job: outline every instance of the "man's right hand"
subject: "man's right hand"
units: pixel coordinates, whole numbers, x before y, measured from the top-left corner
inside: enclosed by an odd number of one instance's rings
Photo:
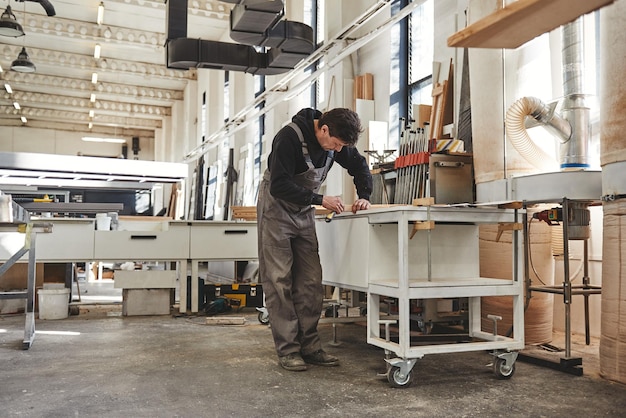
[[[323,196],[322,205],[323,207],[332,211],[338,214],[342,213],[344,210],[344,205],[340,197],[336,196]]]

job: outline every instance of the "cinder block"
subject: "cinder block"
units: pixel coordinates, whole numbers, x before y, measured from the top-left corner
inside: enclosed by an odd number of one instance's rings
[[[176,270],[138,270],[133,271],[117,270],[115,273],[114,288],[131,289],[167,289],[176,287]]]
[[[166,315],[170,314],[170,289],[122,289],[123,301],[122,312],[123,316],[156,315]]]

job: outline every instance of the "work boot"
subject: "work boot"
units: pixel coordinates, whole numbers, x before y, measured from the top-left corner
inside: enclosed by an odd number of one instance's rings
[[[287,370],[292,371],[303,371],[307,370],[307,366],[299,353],[291,353],[284,356],[279,356],[279,362],[282,367]]]
[[[339,360],[338,358],[327,353],[321,349],[310,354],[301,356],[305,363],[312,364],[322,366],[326,366],[330,367],[339,365]]]

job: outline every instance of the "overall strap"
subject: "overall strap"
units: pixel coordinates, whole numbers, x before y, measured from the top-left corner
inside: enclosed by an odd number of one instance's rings
[[[308,145],[304,139],[303,134],[299,126],[296,123],[292,122],[286,126],[290,126],[296,133],[302,145],[302,151],[307,165],[309,169],[314,169],[315,167],[312,162],[312,161],[308,152]],[[332,161],[334,157],[334,151],[327,151],[327,157],[325,165],[329,165]]]
[[[300,128],[296,123],[292,122],[287,125],[289,126],[294,130],[298,137],[300,141],[302,146],[302,150],[305,160],[306,163],[309,169],[313,169],[315,168],[308,152],[308,147],[305,140],[304,139],[303,134]]]

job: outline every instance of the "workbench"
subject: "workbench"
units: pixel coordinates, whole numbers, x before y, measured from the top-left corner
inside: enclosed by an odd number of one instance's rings
[[[501,378],[508,378],[513,374],[517,351],[524,348],[524,297],[521,258],[521,216],[524,211],[519,209],[501,209],[495,206],[465,207],[441,206],[393,206],[335,216],[330,223],[320,219],[316,228],[319,241],[324,283],[367,292],[367,342],[384,349],[387,355],[388,371],[387,376],[391,385],[397,387],[409,386],[412,379],[411,371],[417,360],[427,354],[490,350],[494,357],[494,373]],[[470,340],[462,343],[441,341],[412,345],[410,322],[416,317],[411,310],[412,304],[427,299],[468,298],[468,320],[467,327]],[[479,277],[478,224],[497,224],[504,230],[512,230],[513,280]],[[513,333],[509,337],[481,331],[481,300],[482,296],[511,296],[513,301]],[[381,302],[391,298],[397,301],[397,316],[381,311]],[[397,339],[391,339],[390,326],[397,327]],[[386,335],[381,335],[381,327],[385,327]],[[489,315],[491,320],[497,321],[498,317]]]
[[[257,243],[256,222],[240,221],[175,221],[156,218],[152,220],[120,220],[118,230],[97,231],[94,218],[48,218],[44,220],[52,225],[52,233],[41,235],[38,244],[37,261],[54,263],[63,262],[85,262],[100,261],[105,262],[144,261],[167,262],[176,263],[179,287],[180,312],[198,312],[198,263],[202,261],[257,260]],[[0,260],[8,260],[23,244],[23,238],[15,233],[2,233],[3,245],[0,249]],[[187,276],[191,264],[191,306],[187,306]],[[21,256],[17,259],[22,262],[28,261],[26,256]]]
[[[191,263],[191,312],[198,312],[199,308],[198,303],[198,266],[200,261],[223,261],[256,260],[258,256],[257,247],[258,243],[257,230],[257,223],[249,221],[188,221],[190,229],[190,251],[188,257]],[[186,300],[186,289],[181,284],[180,289],[180,311],[185,312],[187,308],[185,304]]]

